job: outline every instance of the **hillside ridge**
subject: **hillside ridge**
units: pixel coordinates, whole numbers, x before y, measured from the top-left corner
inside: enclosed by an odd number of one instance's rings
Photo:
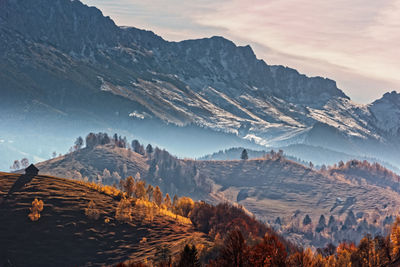
[[[147,260],[151,261],[158,245],[164,245],[170,248],[172,256],[179,252],[187,242],[194,240],[202,242],[207,242],[204,234],[195,231],[190,224],[180,224],[175,219],[157,214],[151,222],[142,218],[142,214],[136,212],[131,222],[125,223],[118,222],[114,217],[114,212],[118,205],[118,199],[90,188],[84,185],[72,180],[43,175],[35,176],[26,186],[15,192],[4,200],[3,199],[12,185],[21,175],[8,173],[0,173],[0,197],[3,201],[0,205],[2,220],[0,227],[0,233],[2,237],[0,243],[0,264],[7,262],[19,266],[29,266],[33,264],[43,266],[97,266],[112,265],[129,260],[142,261]],[[29,209],[34,198],[44,202],[44,207],[38,222],[30,221],[28,217]],[[91,220],[84,214],[91,200],[101,212],[99,220]],[[42,256],[45,251],[46,257]]]

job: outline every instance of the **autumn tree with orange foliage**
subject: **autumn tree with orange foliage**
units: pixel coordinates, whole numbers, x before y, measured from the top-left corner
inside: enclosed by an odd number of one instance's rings
[[[164,199],[164,204],[167,210],[170,210],[172,207],[171,199],[168,193],[166,193],[166,195]]]
[[[268,230],[265,224],[258,222],[255,218],[251,217],[242,209],[227,203],[222,203],[214,206],[204,202],[197,202],[191,213],[190,217],[194,226],[201,231],[214,237],[218,234],[223,237],[224,235],[233,229],[240,229],[246,240],[250,235],[255,237],[257,236],[262,238]]]
[[[193,209],[194,207],[194,202],[191,198],[187,197],[183,197],[179,198],[174,208],[175,208],[175,213],[184,217],[188,217]]]
[[[124,191],[126,192],[128,197],[131,197],[135,191],[135,181],[133,177],[131,176],[129,176],[123,184]]]
[[[44,204],[42,200],[39,200],[35,198],[33,202],[32,203],[32,207],[30,209],[31,213],[28,214],[28,216],[31,221],[35,221],[39,220],[40,216],[40,213],[43,209]]]
[[[154,203],[158,206],[160,207],[162,203],[162,193],[159,187],[157,186],[156,186],[154,191],[153,194]]]
[[[286,263],[287,253],[284,245],[280,241],[276,235],[266,234],[261,242],[252,247],[249,251],[250,261],[253,266],[275,266],[280,267],[280,266],[284,267]]]
[[[218,257],[215,261],[211,261],[209,265],[211,267],[217,266],[226,267],[237,266],[239,267],[250,266],[248,251],[248,247],[244,238],[240,230],[232,230],[227,236],[224,241],[224,247],[222,248]]]
[[[136,198],[147,200],[146,187],[145,187],[146,185],[144,181],[139,181],[136,183],[135,190],[135,194]]]
[[[122,198],[118,205],[116,209],[115,216],[116,220],[123,222],[130,222],[132,219],[132,208],[130,200],[125,198]]]
[[[390,239],[393,245],[392,252],[392,253],[394,260],[399,260],[400,258],[400,218],[397,218],[395,223],[393,225],[392,230],[390,235]]]

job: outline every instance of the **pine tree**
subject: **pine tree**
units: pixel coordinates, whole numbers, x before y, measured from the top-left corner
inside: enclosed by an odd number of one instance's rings
[[[308,214],[304,217],[303,221],[303,225],[307,225],[311,224],[312,221]]]
[[[328,222],[328,227],[330,227],[334,226],[334,225],[336,222],[335,217],[334,219],[333,215],[331,215]]]
[[[156,247],[156,252],[155,252],[153,261],[158,264],[155,266],[171,266],[171,252],[168,246],[164,245],[161,245]]]
[[[177,266],[180,267],[200,267],[200,263],[198,257],[198,253],[196,248],[194,245],[190,246],[191,245],[185,245],[185,246],[182,252],[181,252],[179,261]]]
[[[148,156],[149,155],[153,153],[153,148],[151,144],[148,144],[146,148],[146,152]]]
[[[76,140],[74,144],[75,144],[75,149],[79,150],[80,149],[81,149],[83,145],[83,141],[84,142],[82,137],[80,135]]]
[[[357,224],[357,221],[354,214],[352,210],[351,209],[348,213],[344,223],[346,227],[352,226]]]
[[[326,226],[326,220],[324,216],[325,215],[321,215],[319,221],[319,222],[316,228],[316,232],[320,232],[324,230]]]
[[[248,158],[248,153],[246,149],[245,148],[242,152],[241,157],[242,160],[247,160]]]

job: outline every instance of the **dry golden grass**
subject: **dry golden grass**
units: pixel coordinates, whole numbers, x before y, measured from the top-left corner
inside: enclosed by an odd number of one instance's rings
[[[0,263],[9,261],[15,266],[93,266],[108,265],[129,260],[143,260],[152,258],[157,245],[163,244],[169,247],[173,254],[177,254],[181,248],[181,244],[195,238],[197,243],[209,244],[205,235],[195,231],[190,223],[180,222],[180,218],[159,209],[152,220],[142,220],[143,214],[133,213],[131,222],[122,223],[115,219],[115,212],[121,199],[120,193],[111,188],[85,184],[75,181],[47,176],[36,176],[27,185],[6,197],[7,193],[14,183],[21,176],[17,174],[0,173],[0,213],[2,217],[0,227]],[[43,200],[44,206],[40,219],[33,224],[27,216],[35,198]],[[95,203],[95,208],[101,212],[98,220],[90,220],[85,213],[91,200]]]
[[[121,207],[117,208],[118,215],[115,215],[122,221],[130,221],[132,211],[128,210],[131,204],[129,200],[125,199],[127,194],[116,188],[112,186],[105,185],[99,184],[92,182],[78,181],[72,180],[72,182],[82,185],[99,192],[113,197],[120,197],[122,198],[120,203]],[[153,202],[143,199],[133,199],[136,207],[142,207],[146,210],[156,214],[160,216],[167,216],[176,220],[176,222],[186,224],[191,224],[190,219],[177,214],[168,209],[163,205],[159,206]],[[179,201],[184,202],[188,202],[192,209],[194,204],[192,199],[186,197],[182,197]]]

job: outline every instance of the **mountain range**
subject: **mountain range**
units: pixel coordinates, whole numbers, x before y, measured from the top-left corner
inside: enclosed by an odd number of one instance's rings
[[[95,129],[119,129],[157,143],[182,156],[198,156],[232,146],[263,147],[302,144],[316,146],[352,155],[374,157],[399,167],[400,135],[400,95],[396,92],[387,93],[380,99],[370,104],[356,104],[337,86],[335,81],[320,77],[308,77],[289,67],[270,65],[257,58],[250,46],[237,46],[232,41],[217,36],[202,39],[170,42],[152,32],[131,27],[120,27],[94,7],[88,7],[79,1],[61,0],[0,0],[0,95],[2,102],[0,117],[2,124],[10,126],[0,130],[0,134],[9,139],[20,136],[22,132],[36,133],[40,131],[57,134],[65,140],[70,140],[79,133]],[[22,155],[45,158],[53,151],[39,148],[42,143],[31,142],[25,147],[12,147]],[[64,150],[65,146],[53,145]],[[57,142],[50,138],[48,142]]]

